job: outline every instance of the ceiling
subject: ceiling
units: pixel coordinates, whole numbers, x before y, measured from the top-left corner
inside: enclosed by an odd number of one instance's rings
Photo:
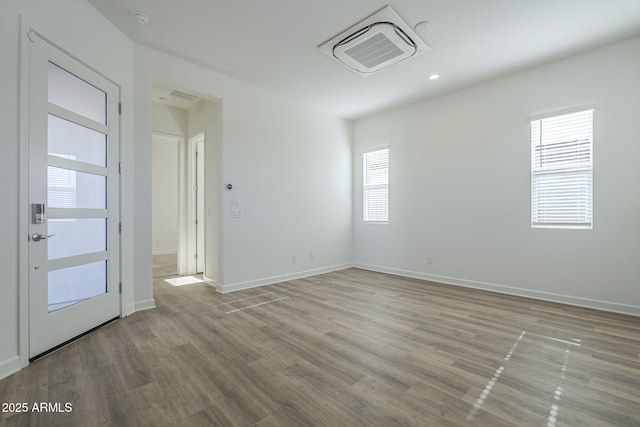
[[[206,67],[258,87],[315,107],[339,117],[355,119],[430,97],[628,37],[640,33],[640,0],[630,0],[306,0],[87,0],[134,41]],[[432,50],[366,77],[359,76],[321,53],[317,46],[389,4],[412,28],[420,21],[428,21],[427,30],[417,32]],[[149,22],[142,26],[132,16],[132,12],[141,12],[149,16]],[[427,79],[433,72],[442,77],[434,81]]]

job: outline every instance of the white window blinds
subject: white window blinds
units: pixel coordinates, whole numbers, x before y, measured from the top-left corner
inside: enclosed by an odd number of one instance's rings
[[[363,220],[366,222],[380,222],[384,223],[388,222],[389,210],[389,148],[380,150],[363,153]]]
[[[48,166],[48,207],[53,208],[77,208],[77,194],[76,171]],[[72,155],[49,153],[54,156],[72,160],[76,160],[76,156]]]
[[[539,227],[592,228],[592,156],[593,110],[584,111],[531,121],[532,173],[532,226]]]

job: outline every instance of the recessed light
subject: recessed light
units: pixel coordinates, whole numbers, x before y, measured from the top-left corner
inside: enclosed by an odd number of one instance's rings
[[[428,76],[430,77],[427,77],[431,80],[436,80],[440,78],[440,75],[436,73],[434,73]]]
[[[143,25],[149,22],[149,20],[148,16],[143,13],[139,12],[134,12],[133,11],[132,16],[139,24]]]

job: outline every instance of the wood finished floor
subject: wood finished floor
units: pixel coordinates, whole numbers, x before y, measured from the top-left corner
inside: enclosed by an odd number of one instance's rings
[[[153,277],[155,278],[173,275],[177,275],[177,254],[164,254],[160,255],[153,255]]]
[[[56,414],[0,414],[0,426],[86,426],[109,425],[156,426],[471,426],[640,426],[640,318],[630,317],[352,269],[221,296],[204,284],[173,287],[156,278],[154,284],[157,309],[141,312],[120,320],[0,381],[0,402],[70,402],[73,412]]]

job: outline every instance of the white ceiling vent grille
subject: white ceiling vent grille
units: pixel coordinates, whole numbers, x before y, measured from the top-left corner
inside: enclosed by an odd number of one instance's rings
[[[429,46],[416,35],[408,25],[397,14],[390,6],[386,7],[319,46],[319,50],[359,74],[366,76],[404,60],[429,50]]]
[[[198,97],[187,93],[176,90],[171,90],[168,94],[170,97],[179,98],[186,101],[194,101],[198,99]]]

